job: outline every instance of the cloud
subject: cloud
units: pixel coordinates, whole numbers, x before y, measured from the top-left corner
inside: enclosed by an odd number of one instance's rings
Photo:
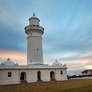
[[[57,53],[62,52],[60,53],[67,52],[78,52],[87,50],[88,48],[92,48],[92,42],[91,44],[92,35],[91,37],[92,33],[92,29],[91,31],[92,27],[91,25],[92,23],[92,17],[91,19],[92,13],[89,7],[85,6],[85,4],[89,5],[88,4],[90,3],[81,3],[80,4],[78,0],[76,4],[75,3],[75,1],[73,2],[74,4],[74,6],[71,1],[69,4],[69,2],[63,2],[63,4],[67,6],[65,6],[65,7],[63,5],[63,10],[61,14],[61,11],[58,15],[58,17],[56,17],[57,13],[55,14],[54,19],[52,15],[52,18],[53,20],[48,19],[53,22],[50,22],[48,23],[52,29],[47,29],[49,30],[47,34],[48,35],[50,36],[46,36],[44,41],[45,47],[43,48],[46,48],[45,51],[47,54]],[[87,11],[83,10],[86,8]],[[64,10],[64,8],[66,8],[66,10]],[[61,7],[60,9],[62,10]],[[54,20],[55,22],[52,21]],[[66,3],[68,4],[66,5]],[[77,6],[78,5],[80,6]],[[48,28],[48,25],[47,26]],[[48,52],[50,53],[47,53]]]
[[[0,9],[0,40],[1,38],[0,45],[0,49],[11,50],[17,50],[18,52],[18,50],[22,51],[26,51],[26,36],[24,31],[24,27],[23,27],[21,22],[19,21],[21,20],[19,20],[11,15],[11,14],[8,13],[4,7],[3,8],[1,4]],[[22,29],[21,27],[22,25]]]
[[[66,73],[69,75],[81,75],[81,72],[83,71],[77,70],[71,70]]]
[[[11,61],[12,61],[19,64],[19,65],[23,65],[27,64],[27,58],[26,60],[27,56],[26,58],[26,53],[17,51],[12,51],[4,50],[0,50],[0,63],[6,61],[8,57],[9,59],[10,57]]]
[[[50,64],[54,62],[56,58],[61,64],[66,64],[68,68],[68,74],[72,74],[70,75],[74,74],[78,74],[78,75],[82,73],[80,72],[86,69],[92,69],[92,49],[90,50],[91,49],[88,50],[83,52],[75,53],[77,52],[73,53],[75,52],[65,53],[59,53],[55,54],[57,53],[49,55],[48,58],[46,55],[45,59],[46,60],[45,62],[50,63]],[[48,62],[46,59],[49,59]]]
[[[0,5],[0,23],[5,23],[7,21],[8,17],[6,10],[5,11],[4,7],[2,7],[1,3]]]
[[[0,50],[5,50],[22,52],[26,52],[27,45],[26,44],[26,36],[24,32],[24,28],[28,21],[27,19],[31,16],[34,11],[38,17],[41,19],[41,23],[40,23],[45,29],[44,31],[45,33],[43,37],[43,41],[44,57],[45,60],[44,61],[50,64],[54,62],[55,59],[58,59],[61,63],[65,64],[64,63],[69,67],[69,71],[75,71],[75,70],[79,72],[79,70],[91,67],[92,53],[92,28],[92,4],[91,6],[92,1],[90,0],[89,1],[83,0],[69,0],[71,1],[64,0],[60,1],[44,0],[30,0],[26,2],[25,0],[22,1],[22,4],[20,0],[13,1],[11,0],[10,2],[2,0],[0,4],[0,40],[1,38],[0,45]]]
[[[24,50],[26,50],[25,46],[26,48],[26,39],[25,41],[26,37],[25,39],[25,34],[18,32],[19,30],[20,32],[20,30],[16,28],[15,29],[11,29],[13,28],[6,26],[8,25],[0,25],[0,40],[1,38],[0,45],[0,49],[14,50],[26,51]],[[16,30],[17,30],[18,31],[16,31]],[[15,32],[14,33],[14,31],[15,31]]]

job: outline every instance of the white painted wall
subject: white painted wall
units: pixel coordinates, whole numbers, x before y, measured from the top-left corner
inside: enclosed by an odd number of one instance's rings
[[[50,81],[50,70],[41,70],[41,77],[42,81]]]
[[[29,83],[33,82],[37,82],[38,78],[37,80],[37,72],[40,71],[41,73],[41,80],[44,81],[51,81],[50,74],[51,71],[54,71],[55,73],[55,77],[56,81],[68,80],[67,79],[67,75],[66,70],[60,69],[55,70],[57,69],[50,69],[50,70],[48,69],[46,70],[47,69],[43,70],[38,69],[40,70],[0,70],[0,85],[13,84],[21,83],[20,82],[20,76],[21,72],[26,72],[26,81]],[[12,77],[8,77],[8,72],[12,72]],[[62,76],[60,72],[62,70],[63,72]]]
[[[29,25],[25,28],[29,28],[24,30],[29,32],[27,32],[28,37],[27,42],[27,64],[37,64],[38,63],[43,64],[43,58],[42,43],[42,39],[43,31],[44,29],[40,27],[39,21],[40,23],[40,21],[37,17],[33,16],[29,19]]]
[[[37,70],[29,70],[28,73],[27,77],[28,75],[27,79],[27,82],[31,83],[32,82],[37,82]]]
[[[58,69],[56,70],[55,71],[55,75],[56,81],[67,80],[67,73],[65,69]],[[61,70],[63,73],[64,74],[61,74]]]
[[[39,63],[43,64],[43,57],[42,44],[42,38],[39,36],[32,36],[28,38],[28,43],[27,56],[27,60],[28,64],[35,64]]]
[[[18,70],[0,70],[0,85],[11,84],[12,84],[20,83],[19,79],[20,81],[19,76]],[[8,77],[8,72],[12,72],[12,77]]]

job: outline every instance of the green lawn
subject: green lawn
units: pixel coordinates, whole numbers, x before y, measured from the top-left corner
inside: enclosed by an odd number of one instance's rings
[[[92,92],[92,80],[71,80],[69,81],[55,82],[45,82],[41,83],[43,82],[38,83],[24,84],[12,85],[4,86],[0,86],[0,92]]]

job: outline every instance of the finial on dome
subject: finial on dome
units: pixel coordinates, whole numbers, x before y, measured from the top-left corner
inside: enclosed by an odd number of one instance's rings
[[[11,60],[9,59],[11,58],[7,58],[7,61]]]
[[[33,16],[35,16],[35,13],[33,13]]]

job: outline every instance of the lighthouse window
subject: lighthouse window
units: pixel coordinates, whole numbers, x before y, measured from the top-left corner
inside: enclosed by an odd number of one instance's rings
[[[32,63],[32,60],[29,61]]]
[[[33,27],[35,26],[34,24]]]
[[[63,73],[63,71],[60,71],[61,76]]]
[[[39,51],[39,48],[35,49],[38,51]]]
[[[10,72],[8,72],[8,77],[12,77],[12,73]]]

